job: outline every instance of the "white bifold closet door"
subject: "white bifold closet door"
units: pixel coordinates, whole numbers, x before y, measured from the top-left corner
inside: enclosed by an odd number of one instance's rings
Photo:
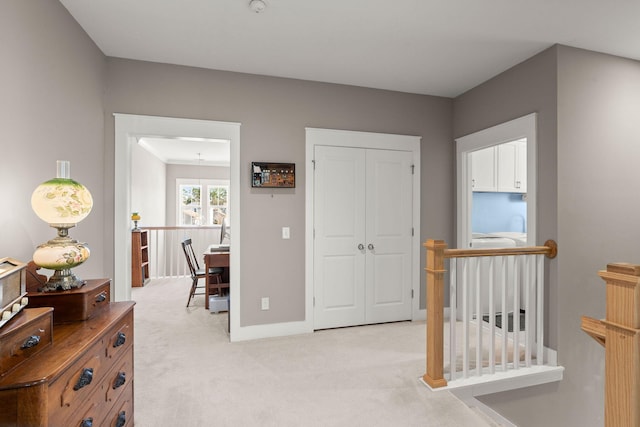
[[[314,190],[314,328],[318,329],[376,323],[411,319],[412,201],[412,152],[403,151],[327,146],[316,146],[314,154],[315,165]]]

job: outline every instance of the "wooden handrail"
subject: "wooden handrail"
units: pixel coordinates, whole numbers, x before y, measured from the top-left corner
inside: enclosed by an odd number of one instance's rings
[[[422,380],[432,388],[446,387],[447,382],[444,376],[444,334],[443,330],[444,324],[444,275],[446,271],[444,264],[446,258],[478,257],[483,256],[501,256],[543,254],[550,258],[554,258],[557,254],[557,243],[552,240],[547,240],[543,246],[496,249],[447,249],[447,244],[442,240],[429,239],[423,245],[427,248],[426,259],[426,307],[427,311],[426,364],[426,371]]]
[[[443,254],[445,258],[456,258],[473,257],[494,256],[527,255],[542,254],[551,259],[555,258],[557,254],[557,245],[555,241],[551,240],[547,240],[543,246],[521,247],[482,249],[446,249]]]
[[[640,427],[640,406],[638,402],[640,395],[640,265],[618,263],[608,265],[606,271],[600,271],[599,275],[606,282],[606,320],[597,320],[583,315],[581,329],[605,347],[605,427]]]

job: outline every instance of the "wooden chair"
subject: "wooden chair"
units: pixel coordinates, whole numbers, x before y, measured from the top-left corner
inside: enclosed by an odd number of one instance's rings
[[[202,295],[206,292],[195,293],[198,288],[204,288],[210,280],[207,280],[207,272],[200,268],[192,246],[192,240],[189,238],[181,242],[182,247],[190,272],[192,280],[192,283],[187,303],[187,307],[189,306],[190,302],[194,295]],[[210,296],[216,294],[210,290],[214,289],[218,289],[218,295],[221,295],[222,289],[222,274],[224,269],[220,267],[209,268],[208,276],[216,279],[216,283],[209,283]],[[205,286],[198,286],[199,279],[205,279]]]

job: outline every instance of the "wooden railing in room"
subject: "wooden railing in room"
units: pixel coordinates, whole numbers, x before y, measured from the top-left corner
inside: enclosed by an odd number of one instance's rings
[[[171,278],[187,276],[190,275],[183,251],[181,247],[181,242],[186,238],[191,238],[193,247],[196,254],[202,254],[210,244],[219,242],[220,232],[220,225],[212,226],[155,226],[139,227],[144,230],[149,230],[150,278]],[[203,259],[199,258],[200,267],[204,268]]]
[[[427,321],[427,349],[426,372],[422,380],[432,388],[444,387],[448,384],[444,374],[444,276],[446,272],[445,259],[480,257],[513,257],[535,255],[543,255],[549,258],[555,258],[557,251],[557,244],[552,240],[548,240],[544,246],[507,248],[501,249],[447,249],[447,245],[444,241],[429,239],[424,244],[427,250],[426,255],[426,282],[427,293],[426,297]],[[543,315],[541,313],[536,317],[537,321],[536,326],[539,334],[536,341],[539,348],[538,363],[542,363],[542,332],[543,328],[542,319]],[[538,293],[536,297],[538,301],[543,301],[543,284],[537,284]],[[450,364],[452,376],[455,372],[455,349]],[[455,323],[455,314],[452,313],[451,323]],[[502,359],[503,366],[507,364],[504,355]],[[482,369],[480,364],[476,363],[479,373]],[[490,322],[493,322],[494,312],[490,316]],[[455,299],[455,288],[452,292],[452,298]],[[519,363],[519,359],[515,364],[517,370]],[[478,324],[483,320],[479,316]],[[492,371],[494,362],[490,362]],[[519,322],[514,315],[514,322]],[[542,276],[538,270],[537,277]],[[468,348],[462,350],[467,354]],[[504,326],[508,319],[504,319]],[[495,330],[495,324],[491,326]],[[502,334],[506,337],[507,333]]]
[[[600,320],[582,316],[582,329],[599,343],[605,347],[605,427],[640,427],[640,265],[615,263],[607,265],[607,269],[598,273],[606,284],[606,319]]]

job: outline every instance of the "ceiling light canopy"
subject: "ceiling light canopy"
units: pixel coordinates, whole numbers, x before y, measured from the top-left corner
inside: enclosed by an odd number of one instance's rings
[[[262,0],[252,0],[249,2],[249,6],[253,12],[259,13],[263,11],[266,7],[266,3]]]

